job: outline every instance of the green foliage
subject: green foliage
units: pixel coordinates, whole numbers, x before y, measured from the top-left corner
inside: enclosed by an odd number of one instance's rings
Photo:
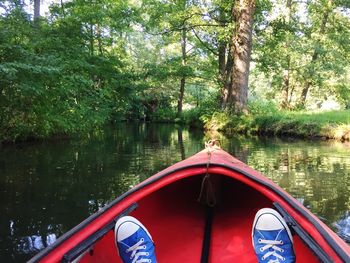
[[[182,119],[184,123],[188,124],[192,127],[202,128],[209,118],[213,113],[214,112],[219,111],[217,100],[218,102],[218,99],[214,97],[218,95],[216,94],[208,93],[211,95],[204,98],[200,98],[200,103],[196,100],[197,106],[192,108],[192,109],[185,110],[182,115]]]
[[[332,125],[325,124],[320,127],[321,120],[316,120],[304,113],[279,112],[281,107],[287,109],[317,105],[329,98],[335,99],[343,107],[350,108],[349,63],[350,59],[349,6],[346,1],[330,1],[293,2],[288,8],[285,1],[257,0],[253,41],[253,73],[250,77],[250,115],[232,116],[221,112],[219,106],[223,80],[218,68],[219,45],[224,44],[226,63],[231,48],[235,23],[232,14],[233,1],[228,0],[200,1],[176,0],[145,0],[141,1],[127,0],[114,1],[110,0],[89,1],[77,0],[52,4],[48,15],[34,22],[21,3],[3,0],[0,5],[0,141],[7,140],[12,141],[30,138],[46,138],[52,136],[86,131],[110,121],[130,119],[157,121],[175,121],[201,127],[205,124],[213,128],[242,132],[288,134],[296,130],[305,135],[333,133]],[[181,77],[186,79],[182,116],[175,115]],[[306,103],[300,103],[301,91],[309,84]],[[186,51],[185,57],[180,46],[186,32]],[[340,127],[346,131],[347,122],[334,125]]]
[[[176,112],[175,108],[168,107],[164,107],[162,108],[158,108],[151,116],[151,120],[158,122],[174,122],[174,121],[176,118]]]
[[[224,129],[232,119],[230,121],[230,117],[228,113],[226,112],[215,112],[210,116],[202,116],[202,118],[201,118],[205,124],[204,127],[205,129],[210,130],[219,130],[219,131]]]
[[[306,4],[292,1],[289,7],[287,1],[276,1],[272,7],[273,17],[267,17],[270,21],[261,28],[257,28],[257,37],[254,43],[255,47],[254,55],[258,64],[253,79],[257,78],[253,88],[258,94],[261,89],[262,96],[267,99],[275,99],[283,108],[301,108],[310,107],[335,93],[339,95],[338,91],[344,94],[339,87],[346,85],[349,93],[348,82],[345,78],[349,64],[349,43],[350,37],[348,29],[350,24],[350,19],[346,13],[349,7],[342,1],[316,1]],[[263,72],[269,83],[269,92],[264,92],[260,84],[262,79],[261,72]]]
[[[0,17],[0,25],[2,29],[0,34],[0,140],[20,140],[28,138],[44,138],[54,135],[85,131],[105,123],[110,117],[119,112],[124,113],[125,109],[119,109],[125,100],[126,94],[130,94],[132,76],[124,69],[126,65],[122,61],[121,52],[117,52],[119,56],[112,55],[116,50],[107,51],[104,44],[108,37],[102,40],[102,36],[96,36],[85,30],[87,26],[87,21],[93,21],[95,25],[105,23],[105,18],[98,21],[100,16],[90,17],[88,11],[95,16],[95,11],[103,11],[94,6],[84,5],[84,13],[82,13],[80,1],[65,4],[63,16],[60,9],[53,6],[50,21],[43,19],[35,25],[21,9],[15,8]]]
[[[278,112],[278,108],[275,103],[271,101],[260,100],[256,100],[254,101],[250,101],[248,105],[250,114],[255,115],[263,115],[274,114]]]
[[[334,84],[334,90],[337,95],[338,100],[343,104],[346,109],[350,109],[350,91],[349,93],[350,87],[350,81],[348,80],[345,82],[336,84],[335,86]]]

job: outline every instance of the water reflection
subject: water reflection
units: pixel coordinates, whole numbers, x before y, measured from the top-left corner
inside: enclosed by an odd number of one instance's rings
[[[42,236],[35,235],[23,237],[19,239],[16,249],[16,251],[20,254],[29,254],[36,253],[41,250],[48,246],[52,245],[56,240],[57,238],[55,234],[48,234],[43,240]]]
[[[193,131],[175,125],[121,124],[116,127],[96,131],[83,139],[66,141],[4,146],[0,149],[0,262],[23,262],[90,215],[130,188],[151,175],[176,162],[188,157],[203,149],[204,141],[214,137],[219,138],[224,149],[261,172],[284,188],[347,240],[349,232],[350,182],[350,167],[349,146],[343,144],[320,142],[286,141],[277,139],[249,138],[243,137],[227,138],[219,134],[204,135],[201,131]]]
[[[350,243],[350,212],[348,211],[347,211],[342,218],[337,221],[334,225],[337,231],[336,231],[339,236],[349,243]]]
[[[350,203],[350,196],[349,192],[350,182],[350,164],[349,147],[340,143],[328,142],[313,142],[307,143],[298,141],[288,142],[277,140],[261,140],[251,148],[247,163],[264,174],[285,189],[296,198],[303,200],[303,204],[322,219],[330,226],[340,218],[345,211],[349,211]],[[266,143],[270,144],[267,147]]]

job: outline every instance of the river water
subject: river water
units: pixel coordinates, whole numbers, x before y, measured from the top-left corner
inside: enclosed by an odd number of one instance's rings
[[[131,187],[160,170],[203,149],[204,144],[212,135],[206,135],[201,131],[194,131],[174,125],[162,124],[137,124],[123,123],[113,127],[108,127],[81,138],[41,143],[27,143],[0,147],[0,262],[24,262],[40,250],[51,244],[61,235]],[[303,141],[286,139],[250,138],[241,136],[229,138],[216,134],[221,140],[222,148],[270,178],[296,198],[349,243],[350,236],[350,144],[337,142]]]

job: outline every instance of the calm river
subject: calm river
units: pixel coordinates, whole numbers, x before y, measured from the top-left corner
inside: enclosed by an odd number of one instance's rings
[[[0,146],[0,262],[24,262],[41,249],[51,244],[61,235],[131,187],[160,170],[203,149],[205,141],[209,138],[200,131],[193,131],[173,125],[161,124],[128,124],[124,123],[112,128],[108,128],[91,134],[88,138],[53,142]],[[350,237],[350,145],[337,142],[304,141],[239,137],[229,138],[220,136],[222,148],[263,173],[295,197],[348,242]]]

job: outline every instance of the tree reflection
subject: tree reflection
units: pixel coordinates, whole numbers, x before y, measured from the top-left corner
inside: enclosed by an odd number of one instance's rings
[[[240,136],[228,138],[220,134],[203,135],[202,131],[190,130],[175,125],[155,124],[124,124],[95,131],[84,138],[77,140],[7,146],[0,148],[0,230],[0,262],[24,262],[36,251],[51,244],[54,240],[86,218],[129,189],[153,174],[186,157],[190,156],[204,148],[204,141],[215,138],[220,140],[224,149],[264,174],[289,192],[336,231],[345,239],[349,237],[350,179],[350,160],[348,156],[349,149],[346,145],[321,142],[312,142],[284,141],[276,139],[250,138]]]
[[[178,142],[180,151],[181,159],[182,160],[186,159],[185,152],[184,144],[183,139],[183,132],[182,128],[178,128]]]

